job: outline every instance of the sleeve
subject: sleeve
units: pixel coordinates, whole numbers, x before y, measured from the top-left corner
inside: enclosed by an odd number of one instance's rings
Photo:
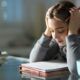
[[[51,49],[49,46],[50,43],[52,38],[50,38],[43,35],[41,37],[36,43],[34,46],[30,54],[30,62],[43,61],[43,60],[47,60],[45,57],[49,58],[49,56],[52,57],[53,54],[50,49]],[[48,55],[50,55],[48,56]],[[53,50],[54,51],[54,50]],[[46,55],[47,55],[47,56]],[[48,56],[48,57],[47,56]]]
[[[69,70],[72,74],[77,75],[78,75],[77,70],[77,68],[76,61],[80,59],[80,35],[70,35],[66,37],[67,51],[67,55],[66,53],[67,58],[67,62]]]

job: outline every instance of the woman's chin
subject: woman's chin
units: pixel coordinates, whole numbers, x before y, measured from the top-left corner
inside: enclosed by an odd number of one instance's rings
[[[58,43],[59,46],[62,47],[60,46],[65,46],[65,43]]]

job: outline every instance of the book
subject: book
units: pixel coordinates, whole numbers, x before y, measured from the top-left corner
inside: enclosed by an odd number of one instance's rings
[[[66,73],[70,72],[68,70],[67,64],[63,62],[58,62],[48,61],[45,61],[41,62],[37,62],[29,63],[25,63],[20,65],[20,72],[23,74],[30,74],[32,76],[47,77],[55,76],[58,75],[56,76],[63,75],[65,73]]]

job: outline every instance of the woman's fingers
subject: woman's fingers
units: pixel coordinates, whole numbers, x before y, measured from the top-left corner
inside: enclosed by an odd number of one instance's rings
[[[70,9],[70,13],[73,12],[80,11],[80,7],[77,8],[75,7]]]
[[[69,27],[70,31],[74,34],[77,34],[78,30],[80,27],[80,7],[78,8],[71,8],[70,11],[71,14],[70,19]]]

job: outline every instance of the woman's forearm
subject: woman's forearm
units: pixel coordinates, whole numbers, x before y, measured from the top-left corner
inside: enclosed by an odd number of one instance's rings
[[[66,53],[68,67],[70,71],[72,74],[76,74],[77,76],[77,67],[76,62],[79,58],[80,60],[80,36],[76,35],[71,35],[66,38],[67,48],[67,55]]]
[[[30,62],[42,61],[44,58],[49,48],[49,44],[51,40],[52,39],[45,37],[43,34],[40,39],[37,41],[32,50],[30,54]]]

